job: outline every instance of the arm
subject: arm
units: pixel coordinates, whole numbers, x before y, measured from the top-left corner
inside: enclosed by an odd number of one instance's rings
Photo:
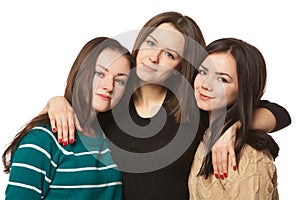
[[[291,119],[289,114],[286,109],[279,105],[265,100],[261,100],[258,108],[254,110],[252,123],[251,127],[252,129],[261,130],[265,132],[274,132],[286,127],[291,124]],[[228,170],[228,155],[230,156],[233,162],[232,168],[236,169],[236,159],[234,150],[234,146],[236,137],[236,131],[239,127],[239,124],[235,124],[229,128],[215,144],[212,149],[212,159],[214,171],[214,174],[218,177],[222,178],[226,178]]]
[[[62,96],[57,96],[50,99],[45,107],[41,112],[41,114],[48,113],[49,118],[52,129],[53,132],[57,132],[58,134],[58,139],[59,143],[64,143],[62,144],[67,145],[69,140],[71,144],[75,141],[75,123],[78,130],[81,130],[81,128],[74,113],[73,109],[67,100]]]
[[[9,181],[5,193],[7,199],[22,199],[27,200],[41,199],[41,197],[47,193],[50,184],[49,180],[52,180],[55,173],[55,166],[50,162],[57,163],[57,162],[53,156],[52,149],[54,143],[52,138],[50,139],[49,135],[39,130],[31,130],[22,140],[19,145],[12,157],[11,164],[11,168],[9,177]],[[47,153],[52,156],[49,158]]]
[[[282,129],[290,125],[291,123],[291,118],[287,110],[283,107],[275,103],[270,102],[266,100],[261,100],[259,106],[254,112],[251,128],[257,130],[261,130],[265,132],[274,132]]]

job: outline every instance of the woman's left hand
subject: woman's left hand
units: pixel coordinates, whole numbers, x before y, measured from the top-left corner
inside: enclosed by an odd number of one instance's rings
[[[240,128],[241,124],[238,120],[230,127],[226,131],[213,146],[212,149],[212,160],[215,177],[223,179],[227,177],[228,175],[228,161],[229,155],[231,157],[233,170],[236,170],[236,157],[234,147],[235,147],[236,135],[236,130]]]

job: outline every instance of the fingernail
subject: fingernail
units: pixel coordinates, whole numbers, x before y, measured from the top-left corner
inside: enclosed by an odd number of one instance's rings
[[[237,167],[235,166],[233,166],[233,170],[236,171]]]
[[[52,132],[56,132],[58,130],[55,128],[56,127],[52,128]]]
[[[223,181],[224,177],[223,174],[222,176],[221,174],[220,177]]]
[[[70,139],[70,144],[73,144],[74,143],[74,139],[72,139],[74,138]]]
[[[61,145],[62,142],[62,138],[59,138],[58,141]]]
[[[215,176],[218,180],[219,177],[218,174],[215,174]]]
[[[68,141],[64,141],[63,144],[65,146],[69,145],[68,144]]]
[[[224,173],[224,177],[227,178],[228,174],[227,176],[227,173]]]

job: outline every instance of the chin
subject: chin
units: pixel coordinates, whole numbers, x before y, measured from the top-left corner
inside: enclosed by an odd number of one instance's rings
[[[197,102],[197,105],[199,109],[206,111],[211,111],[211,106],[201,102]]]
[[[110,107],[106,107],[102,108],[96,108],[95,110],[100,113],[103,112],[105,112],[111,109]]]

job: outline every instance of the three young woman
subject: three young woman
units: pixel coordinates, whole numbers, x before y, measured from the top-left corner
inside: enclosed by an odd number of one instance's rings
[[[110,141],[113,156],[122,173],[123,179],[123,197],[130,200],[151,199],[176,199],[180,200],[189,198],[188,185],[188,177],[194,154],[199,143],[201,134],[207,127],[207,113],[198,109],[193,98],[193,81],[197,74],[196,65],[206,57],[202,55],[205,42],[199,27],[192,19],[177,12],[166,12],[157,15],[150,19],[141,30],[137,38],[132,52],[137,64],[136,70],[133,71],[128,89],[123,100],[113,109],[98,117],[101,127]],[[50,126],[58,130],[58,136],[59,140],[67,141],[66,133],[71,129],[70,139],[74,141],[73,131],[74,118],[72,109],[67,102],[58,98],[53,98],[48,104],[45,111],[49,113],[52,122]],[[255,128],[265,130],[273,130],[276,124],[279,128],[289,125],[279,121],[275,121],[276,116],[289,115],[285,110],[274,111],[273,107],[281,107],[266,101],[265,108],[269,105],[271,112],[264,108],[259,108],[260,112],[254,120],[260,120],[261,115],[271,117],[261,126]],[[214,149],[214,169],[221,174],[227,173],[227,153],[230,152],[232,156],[235,132],[227,132],[233,139],[222,143],[221,147],[228,143],[229,148],[218,151],[218,147]]]

